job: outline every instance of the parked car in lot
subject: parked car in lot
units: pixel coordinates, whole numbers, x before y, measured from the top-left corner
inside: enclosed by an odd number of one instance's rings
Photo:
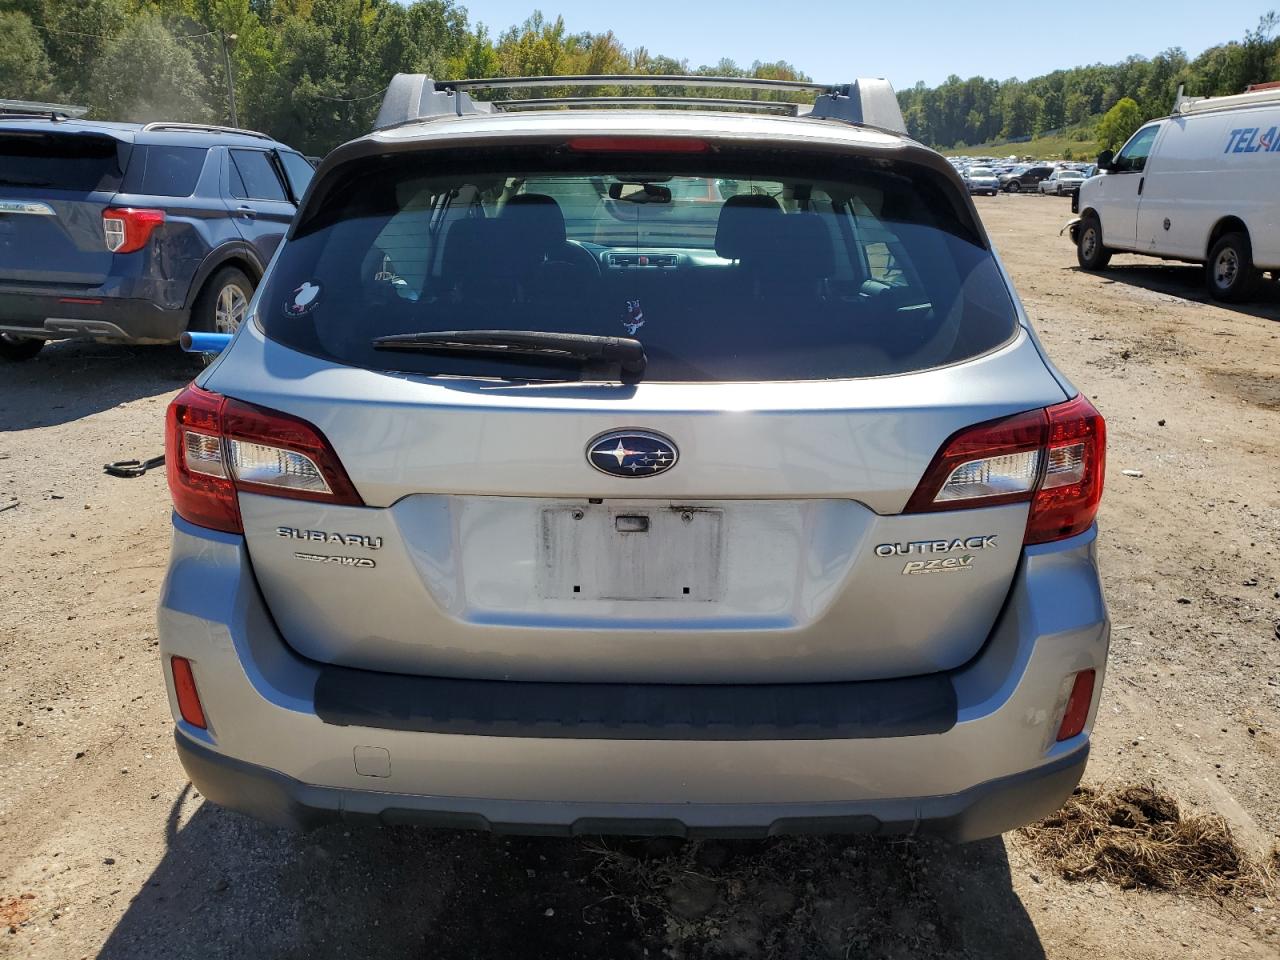
[[[36,356],[47,340],[80,337],[120,343],[173,343],[186,330],[234,330],[314,171],[301,155],[261,134],[227,128],[179,123],[124,124],[68,119],[52,111],[44,115],[0,115],[0,359],[20,360]]]
[[[1000,178],[1002,191],[1014,193],[1029,189],[1034,190],[1042,180],[1047,179],[1054,171],[1054,167],[1047,165],[1034,165],[1019,168]]]
[[[963,176],[970,193],[994,196],[1000,191],[1000,182],[998,176],[991,167],[970,167]]]
[[[1080,266],[1089,270],[1105,269],[1114,251],[1127,251],[1205,265],[1205,283],[1215,299],[1240,303],[1252,298],[1263,269],[1280,278],[1280,121],[1280,90],[1265,89],[1245,94],[1213,98],[1179,98],[1171,115],[1140,127],[1116,155],[1107,150],[1097,160],[1102,175],[1086,180],[1072,206],[1080,217],[1069,224]]]
[[[441,82],[402,74],[391,83],[375,131],[328,154],[245,322],[228,348],[168,409],[166,456],[174,509],[172,551],[159,605],[160,650],[183,766],[208,800],[277,823],[304,827],[340,818],[527,832],[760,836],[799,832],[936,833],[959,841],[993,835],[1055,810],[1082,776],[1110,634],[1094,549],[1106,451],[1103,418],[1046,358],[953,168],[907,136],[892,88],[876,79],[834,86],[684,77],[681,83],[816,92],[812,113],[786,117],[644,106],[542,111],[512,100],[474,107],[471,93],[527,84],[529,79]],[[574,89],[610,83],[608,78],[564,77]]]
[[[1078,187],[1085,178],[1081,172],[1070,169],[1058,169],[1053,171],[1050,176],[1039,182],[1038,187],[1039,192],[1046,194],[1059,195],[1069,194]]]

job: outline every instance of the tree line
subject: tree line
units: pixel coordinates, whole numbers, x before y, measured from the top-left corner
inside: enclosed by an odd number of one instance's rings
[[[260,129],[308,153],[321,153],[370,129],[388,79],[396,72],[422,72],[439,78],[514,75],[685,73],[809,80],[786,61],[756,62],[744,68],[730,60],[692,67],[688,61],[625,46],[614,33],[570,33],[562,18],[549,19],[538,13],[494,36],[452,0],[216,0],[0,0],[0,98],[79,104],[89,107],[91,118],[143,121],[159,119],[230,123],[232,78],[239,125]],[[1198,96],[1239,92],[1246,84],[1280,78],[1280,40],[1274,36],[1277,18],[1269,13],[1241,41],[1214,47],[1192,60],[1178,48],[1147,58],[1133,56],[1119,64],[1078,67],[1023,81],[952,77],[933,89],[920,84],[898,94],[910,133],[935,147],[1030,136],[1070,125],[1090,124],[1125,98],[1135,101],[1143,120],[1168,111],[1179,83]]]
[[[1169,113],[1180,84],[1190,96],[1213,96],[1240,93],[1250,84],[1280,79],[1280,37],[1276,37],[1277,14],[1266,13],[1241,41],[1214,46],[1191,60],[1182,48],[1172,48],[1152,57],[1132,56],[1119,63],[1090,65],[1061,70],[1026,80],[951,77],[933,89],[921,84],[898,93],[908,130],[915,138],[938,147],[954,147],[1027,138],[1070,128],[1081,128],[1082,139],[1093,139],[1098,118],[1128,98],[1137,106],[1138,123]],[[1122,112],[1131,117],[1127,103]]]
[[[88,105],[91,117],[131,121],[172,120],[230,123],[229,61],[239,125],[261,130],[308,153],[319,154],[370,129],[389,78],[397,72],[418,72],[441,78],[523,75],[673,73],[806,79],[788,62],[758,62],[744,68],[729,60],[700,67],[638,47],[629,49],[612,33],[571,33],[562,18],[550,19],[539,13],[495,36],[451,0],[417,0],[403,5],[392,0],[0,0],[0,98]]]

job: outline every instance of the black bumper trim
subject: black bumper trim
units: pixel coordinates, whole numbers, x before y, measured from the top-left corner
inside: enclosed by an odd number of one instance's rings
[[[21,328],[31,336],[49,339],[80,338],[103,339],[129,343],[175,343],[188,325],[190,314],[188,309],[166,309],[149,300],[106,296],[94,291],[78,291],[53,294],[36,292],[22,293],[9,289],[0,291],[0,325],[15,333]],[[98,299],[99,303],[63,303],[64,297]]]
[[[949,674],[936,674],[883,681],[705,685],[677,684],[528,682],[441,678],[380,673],[342,667],[322,668],[314,693],[316,714],[327,724],[418,732],[509,737],[642,740],[784,740],[863,739],[943,734],[957,723],[957,697]]]
[[[813,803],[696,805],[703,821],[721,822],[726,826],[689,825],[681,816],[692,808],[686,804],[653,805],[652,817],[610,816],[610,804],[444,798],[307,785],[279,772],[219,754],[175,730],[178,755],[194,786],[212,802],[263,821],[293,830],[308,830],[339,821],[377,825],[413,825],[449,829],[473,829],[497,833],[554,836],[599,835],[760,838],[796,834],[929,835],[960,843],[991,837],[1046,816],[1060,807],[1081,779],[1088,759],[1089,746],[1038,768],[984,783],[951,795],[842,803]]]

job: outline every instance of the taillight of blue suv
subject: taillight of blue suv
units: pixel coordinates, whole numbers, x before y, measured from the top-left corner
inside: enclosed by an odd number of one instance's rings
[[[123,208],[107,208],[102,213],[102,220],[104,239],[107,249],[113,253],[129,253],[138,251],[145,247],[155,229],[164,224],[166,219],[165,211],[157,209],[125,207]]]

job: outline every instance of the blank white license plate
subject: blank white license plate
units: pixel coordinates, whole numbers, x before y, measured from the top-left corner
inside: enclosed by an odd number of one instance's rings
[[[617,504],[610,503],[546,508],[541,512],[541,555],[540,588],[544,597],[556,599],[713,601],[719,597],[722,562],[723,511],[692,506]]]

